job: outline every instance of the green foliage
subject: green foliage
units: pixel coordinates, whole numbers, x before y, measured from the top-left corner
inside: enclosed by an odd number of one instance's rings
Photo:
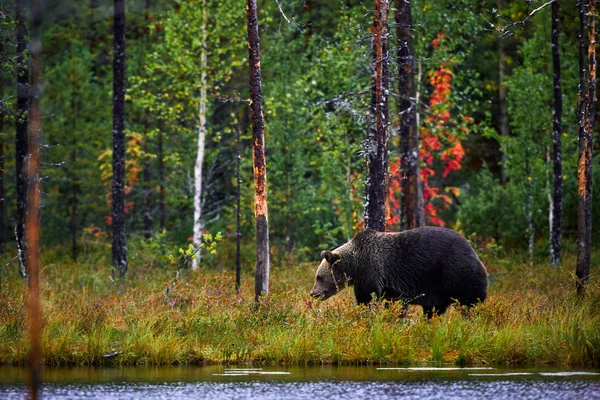
[[[42,106],[48,116],[44,121],[45,140],[48,146],[43,153],[46,197],[43,213],[44,232],[44,240],[50,243],[57,243],[69,237],[69,225],[64,223],[70,217],[75,193],[78,210],[78,223],[80,227],[95,226],[103,226],[106,213],[106,191],[101,178],[102,171],[98,159],[100,153],[110,140],[102,131],[102,121],[110,120],[109,97],[103,87],[95,81],[91,72],[93,59],[88,46],[73,44],[69,49],[54,57],[55,65],[45,68],[45,79],[53,83],[47,87],[42,98]]]
[[[526,240],[524,229],[526,225],[526,216],[523,209],[523,200],[520,189],[511,184],[505,186],[501,186],[486,167],[478,175],[474,177],[469,188],[469,194],[461,198],[461,205],[457,214],[458,221],[457,225],[468,237],[475,234],[485,237],[497,238],[503,243],[522,247]]]
[[[149,265],[165,265],[172,248],[187,242],[192,230],[193,172],[197,137],[201,75],[206,72],[208,85],[207,134],[203,179],[203,221],[210,232],[223,232],[226,239],[235,236],[236,194],[235,164],[238,126],[241,131],[241,210],[244,268],[251,269],[254,238],[252,149],[247,102],[248,92],[246,25],[243,4],[232,0],[173,0],[156,2],[146,11],[144,1],[127,4],[127,231],[133,240],[145,233],[144,215],[152,217],[151,240],[130,249],[135,255],[160,254],[156,260],[145,259]],[[346,241],[362,229],[364,183],[364,140],[369,121],[372,6],[361,3],[336,0],[312,4],[310,12],[300,0],[281,4],[291,23],[284,20],[275,1],[259,1],[270,233],[274,261],[313,260],[320,250]],[[412,5],[421,122],[424,126],[433,90],[428,73],[449,61],[453,70],[449,115],[469,115],[475,119],[462,143],[466,153],[461,168],[446,177],[436,174],[436,187],[458,187],[461,194],[440,217],[451,225],[454,220],[465,233],[495,238],[504,246],[524,246],[527,198],[531,198],[536,238],[547,237],[547,198],[551,174],[546,160],[550,143],[552,93],[549,8],[537,13],[503,41],[506,56],[511,136],[498,145],[497,125],[498,59],[499,36],[486,21],[498,26],[523,19],[533,3],[508,1],[500,11],[494,1],[417,0]],[[97,8],[67,3],[47,9],[44,36],[44,121],[42,234],[44,246],[67,242],[75,203],[75,236],[85,257],[102,247],[109,252],[111,159],[112,7],[100,1]],[[565,234],[575,232],[576,138],[576,111],[578,74],[576,16],[573,7],[561,7],[561,43],[564,108],[563,158],[565,175]],[[3,4],[0,34],[5,44],[0,69],[4,85],[3,105],[7,226],[12,226],[14,202],[14,167],[11,114],[14,107],[14,34],[10,11]],[[390,159],[394,159],[399,152],[396,117],[390,126]],[[393,61],[390,88],[390,116],[394,116],[397,67]],[[390,59],[396,61],[394,9],[390,13]],[[505,152],[508,184],[498,182],[500,151]],[[432,40],[444,34],[444,51],[434,51]],[[202,20],[207,15],[207,45],[202,49]],[[160,196],[164,196],[165,226],[160,226]],[[207,71],[199,69],[201,51],[207,51]],[[224,253],[233,260],[232,242],[223,243]],[[159,139],[165,168],[159,166]],[[478,173],[483,162],[490,166],[489,171]]]
[[[220,231],[214,237],[209,233],[202,234],[202,240],[200,247],[196,247],[190,242],[187,249],[179,248],[178,251],[180,255],[178,259],[171,253],[168,257],[172,264],[177,264],[177,268],[178,270],[183,267],[190,268],[192,261],[199,258],[201,254],[216,255],[217,253],[217,243],[224,239]]]

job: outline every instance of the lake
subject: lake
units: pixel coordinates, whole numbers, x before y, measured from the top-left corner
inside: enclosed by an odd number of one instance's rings
[[[85,398],[108,399],[197,399],[206,398],[211,400],[248,398],[255,399],[351,399],[360,398],[391,399],[401,397],[407,399],[569,399],[584,399],[600,398],[600,370],[585,369],[569,370],[562,369],[500,368],[439,368],[423,367],[401,368],[355,367],[297,367],[231,368],[220,366],[200,367],[180,366],[182,367],[50,368],[44,369],[43,399],[76,399]],[[28,374],[24,368],[0,367],[0,399],[22,399],[27,390],[24,384]]]

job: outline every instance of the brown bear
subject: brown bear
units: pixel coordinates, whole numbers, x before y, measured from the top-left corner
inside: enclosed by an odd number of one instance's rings
[[[456,301],[462,305],[469,306],[485,300],[488,286],[487,271],[467,240],[453,230],[437,227],[423,227],[396,233],[384,233],[369,229],[360,233],[351,241],[331,251],[327,250],[321,253],[321,262],[316,273],[316,281],[310,295],[323,301],[347,286],[353,286],[357,304],[368,304],[373,298],[394,301],[398,300],[408,304],[421,305],[425,314],[430,318],[436,313],[443,314],[449,305]]]

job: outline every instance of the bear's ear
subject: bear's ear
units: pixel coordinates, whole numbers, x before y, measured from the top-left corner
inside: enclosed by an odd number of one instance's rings
[[[332,265],[341,258],[339,254],[336,254],[329,250],[326,250],[321,253],[321,259],[325,259],[330,265]]]

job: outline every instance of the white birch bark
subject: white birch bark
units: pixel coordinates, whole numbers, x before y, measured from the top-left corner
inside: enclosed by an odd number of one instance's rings
[[[207,37],[206,27],[207,23],[206,0],[202,0],[202,46],[200,59],[201,77],[201,81],[199,109],[199,134],[198,139],[197,154],[194,171],[195,184],[194,199],[193,245],[197,250],[197,257],[192,262],[192,269],[197,270],[199,265],[200,255],[200,249],[202,238],[202,223],[201,219],[202,215],[201,203],[202,195],[202,167],[205,147],[206,125],[207,84],[206,81],[207,59],[206,51]]]

